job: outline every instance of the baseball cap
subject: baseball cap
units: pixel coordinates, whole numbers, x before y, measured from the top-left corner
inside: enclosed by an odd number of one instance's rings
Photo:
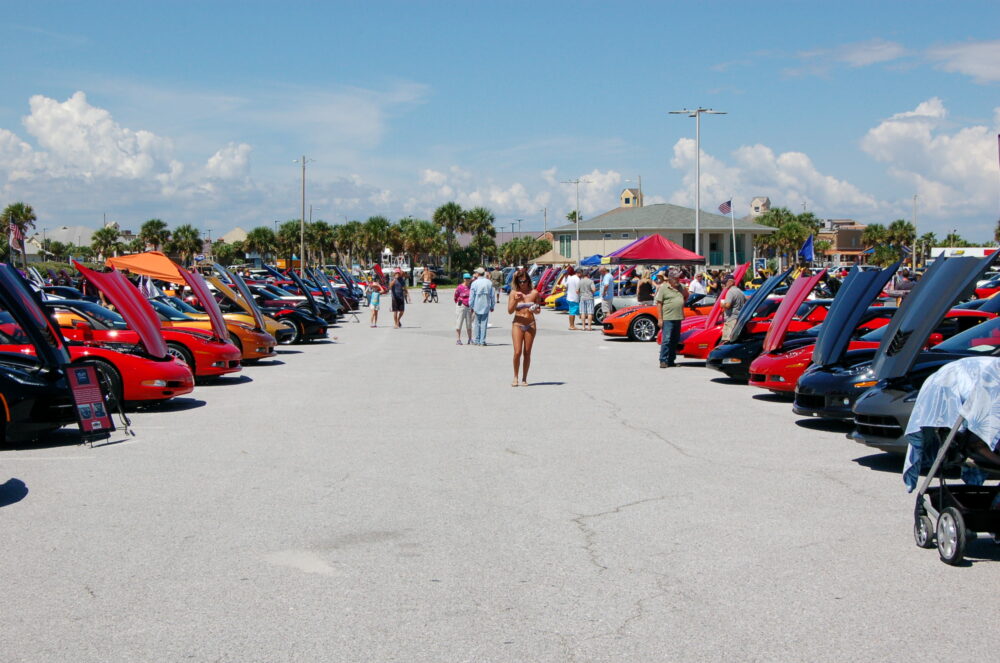
[[[485,269],[483,267],[479,267],[474,271],[478,274],[483,274],[485,273]]]
[[[463,279],[466,279],[471,278],[471,274],[467,272],[466,272],[464,273],[463,274]]]

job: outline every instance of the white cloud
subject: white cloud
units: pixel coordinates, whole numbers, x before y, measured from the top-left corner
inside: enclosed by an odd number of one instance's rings
[[[842,45],[833,51],[833,57],[837,60],[853,67],[862,67],[898,59],[906,55],[906,49],[900,44],[880,39],[874,39],[869,41]]]
[[[249,173],[251,146],[245,143],[230,143],[210,157],[205,167],[205,176],[221,179],[238,179],[247,177]]]
[[[971,77],[979,83],[991,83],[1000,81],[1000,40],[994,40],[950,45],[933,48],[927,52],[927,57],[936,64],[937,68],[949,72],[960,73]]]

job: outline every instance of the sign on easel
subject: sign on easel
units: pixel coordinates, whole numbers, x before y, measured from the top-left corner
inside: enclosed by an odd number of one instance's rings
[[[75,365],[67,367],[67,375],[76,408],[76,415],[81,432],[88,438],[104,438],[109,436],[111,432],[115,431],[115,427],[107,410],[95,367],[87,365]]]

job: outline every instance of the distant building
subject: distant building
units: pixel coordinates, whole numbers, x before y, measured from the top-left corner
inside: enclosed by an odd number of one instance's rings
[[[768,197],[758,196],[752,199],[750,205],[750,217],[755,218],[771,210],[771,202]]]
[[[620,197],[621,207],[643,207],[643,196],[641,190],[634,188],[627,188],[621,193]]]
[[[825,262],[829,262],[836,266],[847,266],[857,263],[864,250],[861,239],[866,226],[851,219],[823,219],[821,228],[817,234],[816,239],[830,242],[830,248],[825,253]]]

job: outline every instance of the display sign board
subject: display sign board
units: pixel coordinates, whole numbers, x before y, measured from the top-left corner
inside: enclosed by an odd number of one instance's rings
[[[87,365],[72,365],[67,367],[67,373],[70,387],[76,407],[76,412],[78,423],[83,434],[89,437],[107,437],[115,428],[110,415],[107,410],[95,367]]]

